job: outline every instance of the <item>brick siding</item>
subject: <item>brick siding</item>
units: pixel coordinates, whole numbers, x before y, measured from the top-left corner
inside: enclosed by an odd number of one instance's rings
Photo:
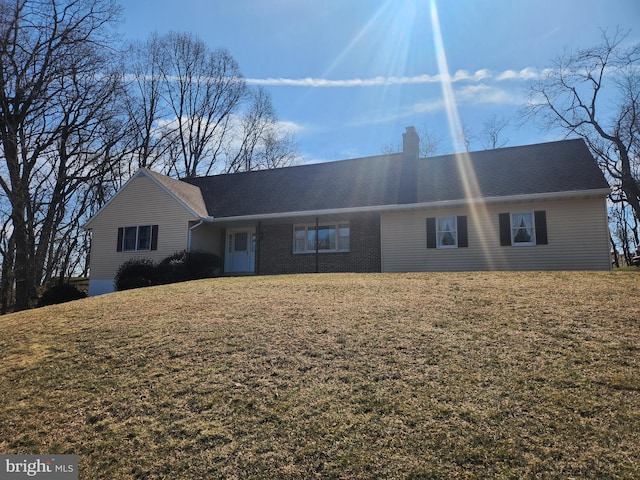
[[[380,220],[378,215],[369,215],[348,219],[350,226],[350,252],[320,253],[293,254],[293,223],[273,224],[262,224],[258,238],[259,242],[257,256],[257,273],[263,275],[274,274],[315,273],[317,268],[318,273],[339,272],[381,272]]]

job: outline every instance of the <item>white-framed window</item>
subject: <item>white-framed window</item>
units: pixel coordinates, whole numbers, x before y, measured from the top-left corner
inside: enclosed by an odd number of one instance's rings
[[[512,246],[524,246],[547,245],[548,241],[547,216],[545,209],[531,212],[506,212],[498,214],[500,238],[500,245],[505,247]]]
[[[337,252],[348,252],[350,249],[350,227],[348,222],[334,224],[321,224],[317,226],[314,224],[294,225],[293,230],[293,253],[314,253],[317,251],[322,253]]]
[[[158,225],[141,225],[137,226],[120,227],[118,230],[118,251],[141,251],[156,250]]]
[[[434,217],[426,217],[426,237],[427,243],[426,245],[428,249],[453,249],[469,247],[467,215],[450,216]]]
[[[458,239],[457,216],[449,216],[447,217],[436,217],[436,232],[437,248],[458,248]]]
[[[511,244],[514,246],[525,246],[536,245],[534,212],[521,212],[519,213],[511,213]]]

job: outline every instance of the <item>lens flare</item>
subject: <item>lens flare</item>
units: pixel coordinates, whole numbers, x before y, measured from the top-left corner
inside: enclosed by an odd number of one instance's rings
[[[458,112],[449,71],[436,3],[436,0],[430,0],[430,15],[432,27],[435,51],[445,106],[452,143],[454,147],[456,166],[464,189],[465,197],[469,201],[470,216],[476,232],[486,230],[489,214],[486,205],[482,200],[482,195],[468,150]],[[482,248],[485,260],[489,269],[495,269],[495,264],[486,235],[478,235],[478,240]]]

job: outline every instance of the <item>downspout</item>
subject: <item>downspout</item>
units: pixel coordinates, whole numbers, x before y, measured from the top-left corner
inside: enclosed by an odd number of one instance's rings
[[[189,227],[187,251],[191,251],[192,247],[192,230],[202,225],[205,221],[204,219],[200,219],[200,221],[196,224],[191,227]]]
[[[315,265],[315,273],[319,273],[319,223],[319,219],[320,218],[316,217],[315,230]]]

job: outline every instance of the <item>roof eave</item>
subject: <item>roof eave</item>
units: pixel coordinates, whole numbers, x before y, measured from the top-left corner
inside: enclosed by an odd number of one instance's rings
[[[584,198],[603,197],[611,193],[609,188],[555,192],[488,197],[468,199],[458,199],[406,204],[394,204],[370,206],[341,208],[283,212],[225,217],[205,217],[201,219],[208,223],[220,223],[244,221],[246,222],[267,220],[292,217],[302,217],[327,215],[371,213],[387,213],[425,209],[448,208],[466,205],[507,203],[517,202],[555,200],[574,198]]]

